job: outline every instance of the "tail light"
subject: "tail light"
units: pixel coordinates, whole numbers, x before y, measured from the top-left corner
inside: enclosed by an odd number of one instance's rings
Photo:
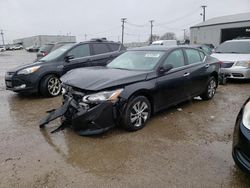
[[[45,56],[49,53],[46,52],[42,52],[42,56]]]

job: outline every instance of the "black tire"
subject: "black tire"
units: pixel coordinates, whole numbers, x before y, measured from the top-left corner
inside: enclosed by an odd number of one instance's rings
[[[204,100],[209,100],[213,98],[215,94],[217,87],[217,82],[215,78],[216,77],[211,76],[209,80],[205,91],[199,96]]]
[[[41,81],[40,84],[40,92],[43,96],[48,97],[55,97],[61,94],[61,85],[60,81],[58,77],[54,75],[49,75],[45,76]],[[53,86],[53,80],[55,80],[54,83],[55,83]]]
[[[121,126],[128,131],[136,131],[143,128],[150,117],[151,113],[151,105],[149,101],[146,97],[142,96],[136,96],[129,101],[125,109],[121,119]],[[137,113],[136,110],[136,109],[138,109]],[[133,121],[132,119],[133,117]]]

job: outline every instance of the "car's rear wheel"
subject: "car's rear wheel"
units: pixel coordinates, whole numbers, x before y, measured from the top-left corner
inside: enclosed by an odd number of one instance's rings
[[[45,76],[42,80],[40,86],[40,91],[43,96],[49,97],[53,97],[58,96],[61,92],[61,85],[60,81],[58,77],[54,75],[47,75],[49,76]]]
[[[151,113],[151,105],[147,98],[143,96],[136,96],[129,101],[125,109],[125,113],[123,113],[122,118],[121,124],[123,128],[129,131],[136,131],[143,128],[150,117]]]
[[[216,92],[217,87],[217,83],[216,79],[212,76],[209,80],[205,91],[200,97],[204,100],[209,100],[213,98]]]

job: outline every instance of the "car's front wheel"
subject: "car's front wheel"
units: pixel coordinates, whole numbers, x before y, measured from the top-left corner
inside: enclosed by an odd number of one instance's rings
[[[60,81],[58,77],[54,75],[47,75],[49,76],[45,76],[42,80],[40,86],[40,91],[43,96],[49,97],[53,97],[58,96],[61,92],[61,85]]]
[[[212,76],[209,80],[205,91],[201,96],[202,99],[205,100],[209,100],[213,98],[216,92],[217,87],[217,83],[215,78]]]
[[[121,124],[123,128],[129,131],[136,131],[143,128],[150,117],[151,113],[151,105],[149,101],[146,97],[142,96],[136,96],[129,101],[122,116],[122,119]]]

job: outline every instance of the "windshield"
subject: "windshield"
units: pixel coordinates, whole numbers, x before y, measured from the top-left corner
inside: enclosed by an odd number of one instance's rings
[[[215,51],[217,53],[235,53],[246,54],[250,54],[250,41],[233,41],[231,42],[225,42],[218,46]]]
[[[133,70],[153,70],[161,58],[164,54],[164,52],[160,51],[128,51],[119,56],[110,63],[107,66],[107,67],[112,68],[122,69]]]
[[[40,61],[50,61],[55,59],[62,55],[64,52],[71,48],[74,44],[67,44],[61,47],[56,50],[53,51],[41,59]]]

